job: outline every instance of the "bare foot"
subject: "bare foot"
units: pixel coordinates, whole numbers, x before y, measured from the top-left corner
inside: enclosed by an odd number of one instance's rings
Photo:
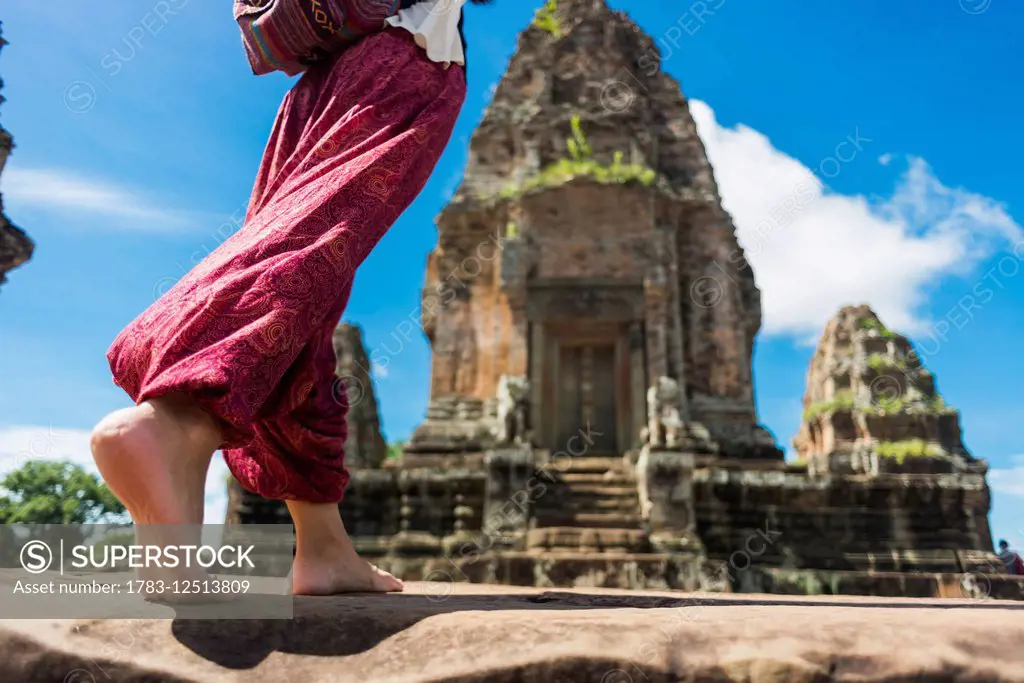
[[[201,544],[205,482],[211,458],[221,440],[219,429],[207,414],[183,397],[171,397],[146,401],[135,407],[117,411],[104,418],[91,433],[91,446],[94,459],[109,488],[125,506],[135,523],[136,545],[148,546],[195,545]],[[139,568],[138,578],[145,582],[203,581],[210,577],[201,567]]]
[[[221,441],[219,431],[208,415],[181,399],[169,398],[143,402],[138,406],[117,411],[104,418],[91,433],[91,444],[94,460],[111,491],[124,503],[135,524],[202,524],[205,481],[211,457]]]
[[[327,595],[364,592],[400,592],[405,589],[402,581],[359,557],[342,523],[337,504],[313,504],[288,501],[288,507],[296,526],[297,547],[291,575],[293,595]]]
[[[400,592],[404,590],[403,582],[387,572],[358,557],[353,551],[351,557],[339,551],[334,559],[328,557],[314,558],[295,558],[292,571],[292,594],[297,595],[330,595],[346,593],[379,592]]]

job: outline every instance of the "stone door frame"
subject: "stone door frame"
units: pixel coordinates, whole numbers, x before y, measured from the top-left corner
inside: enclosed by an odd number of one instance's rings
[[[618,450],[624,452],[639,446],[639,430],[646,422],[645,388],[647,384],[644,335],[644,292],[642,283],[591,278],[553,279],[532,281],[527,288],[526,310],[529,329],[528,370],[531,387],[531,422],[534,426],[534,438],[540,447],[551,448],[557,429],[554,413],[558,352],[561,344],[595,343],[613,346],[615,350],[616,422]]]

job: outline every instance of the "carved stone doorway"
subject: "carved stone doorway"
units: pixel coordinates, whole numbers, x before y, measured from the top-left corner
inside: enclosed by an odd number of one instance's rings
[[[568,443],[574,452],[586,448],[591,454],[614,454],[617,450],[616,398],[615,381],[615,345],[568,341],[559,345],[555,409],[557,432],[556,446],[561,450],[566,450]],[[576,445],[580,440],[578,436],[582,433],[587,435],[582,445]]]
[[[633,356],[630,349],[628,325],[577,320],[543,325],[543,333],[538,336],[539,346],[530,350],[542,360],[538,364],[541,391],[540,442],[552,452],[564,452],[576,456],[597,456],[618,455],[631,446],[633,426],[632,384]]]
[[[536,445],[553,453],[563,452],[575,456],[619,455],[639,446],[639,429],[646,421],[645,393],[646,389],[645,350],[645,299],[642,284],[590,278],[550,278],[531,282],[527,291],[526,308],[528,327],[528,373],[531,387],[530,418]]]

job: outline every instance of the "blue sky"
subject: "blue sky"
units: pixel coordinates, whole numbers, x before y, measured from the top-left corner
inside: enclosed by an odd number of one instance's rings
[[[613,0],[660,42],[666,69],[681,82],[763,293],[766,321],[755,354],[756,392],[761,417],[785,447],[795,433],[813,340],[841,304],[867,302],[892,326],[917,339],[947,401],[961,410],[967,447],[994,467],[993,531],[1024,547],[1024,421],[1022,339],[1024,335],[1024,185],[1021,171],[1024,56],[1013,33],[1024,23],[1024,5],[1007,0],[861,0],[853,11],[844,5],[717,0],[692,5],[666,0]],[[30,3],[7,3],[2,19],[10,45],[0,58],[7,99],[1,114],[18,147],[1,182],[8,214],[37,240],[35,260],[13,274],[0,295],[0,456],[8,468],[27,456],[85,458],[85,433],[102,414],[129,402],[110,380],[103,352],[119,330],[233,229],[240,218],[280,99],[293,82],[284,76],[251,77],[227,3],[167,0],[128,4],[102,0],[44,13]],[[388,343],[388,365],[377,382],[385,429],[391,439],[403,439],[424,415],[430,355],[424,339],[396,342],[391,333],[417,307],[426,256],[437,238],[432,221],[460,180],[469,137],[539,0],[499,0],[492,8],[469,8],[470,94],[452,142],[423,194],[391,230],[359,274],[346,319],[363,325],[371,350]],[[780,219],[774,210],[803,181],[816,187],[815,199]],[[223,496],[211,487],[212,515],[221,514]]]

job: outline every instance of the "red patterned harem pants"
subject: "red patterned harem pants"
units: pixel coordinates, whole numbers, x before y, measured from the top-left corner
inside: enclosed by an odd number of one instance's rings
[[[231,472],[245,488],[269,498],[322,502],[340,502],[349,477],[344,465],[347,405],[345,391],[337,386],[332,336],[346,306],[357,267],[423,187],[447,143],[465,97],[465,70],[429,61],[408,32],[392,28],[365,39],[334,59],[307,72],[287,95],[279,111],[259,172],[243,227],[123,330],[107,353],[115,381],[136,403],[171,393],[185,393],[219,421],[224,435],[222,448]]]

